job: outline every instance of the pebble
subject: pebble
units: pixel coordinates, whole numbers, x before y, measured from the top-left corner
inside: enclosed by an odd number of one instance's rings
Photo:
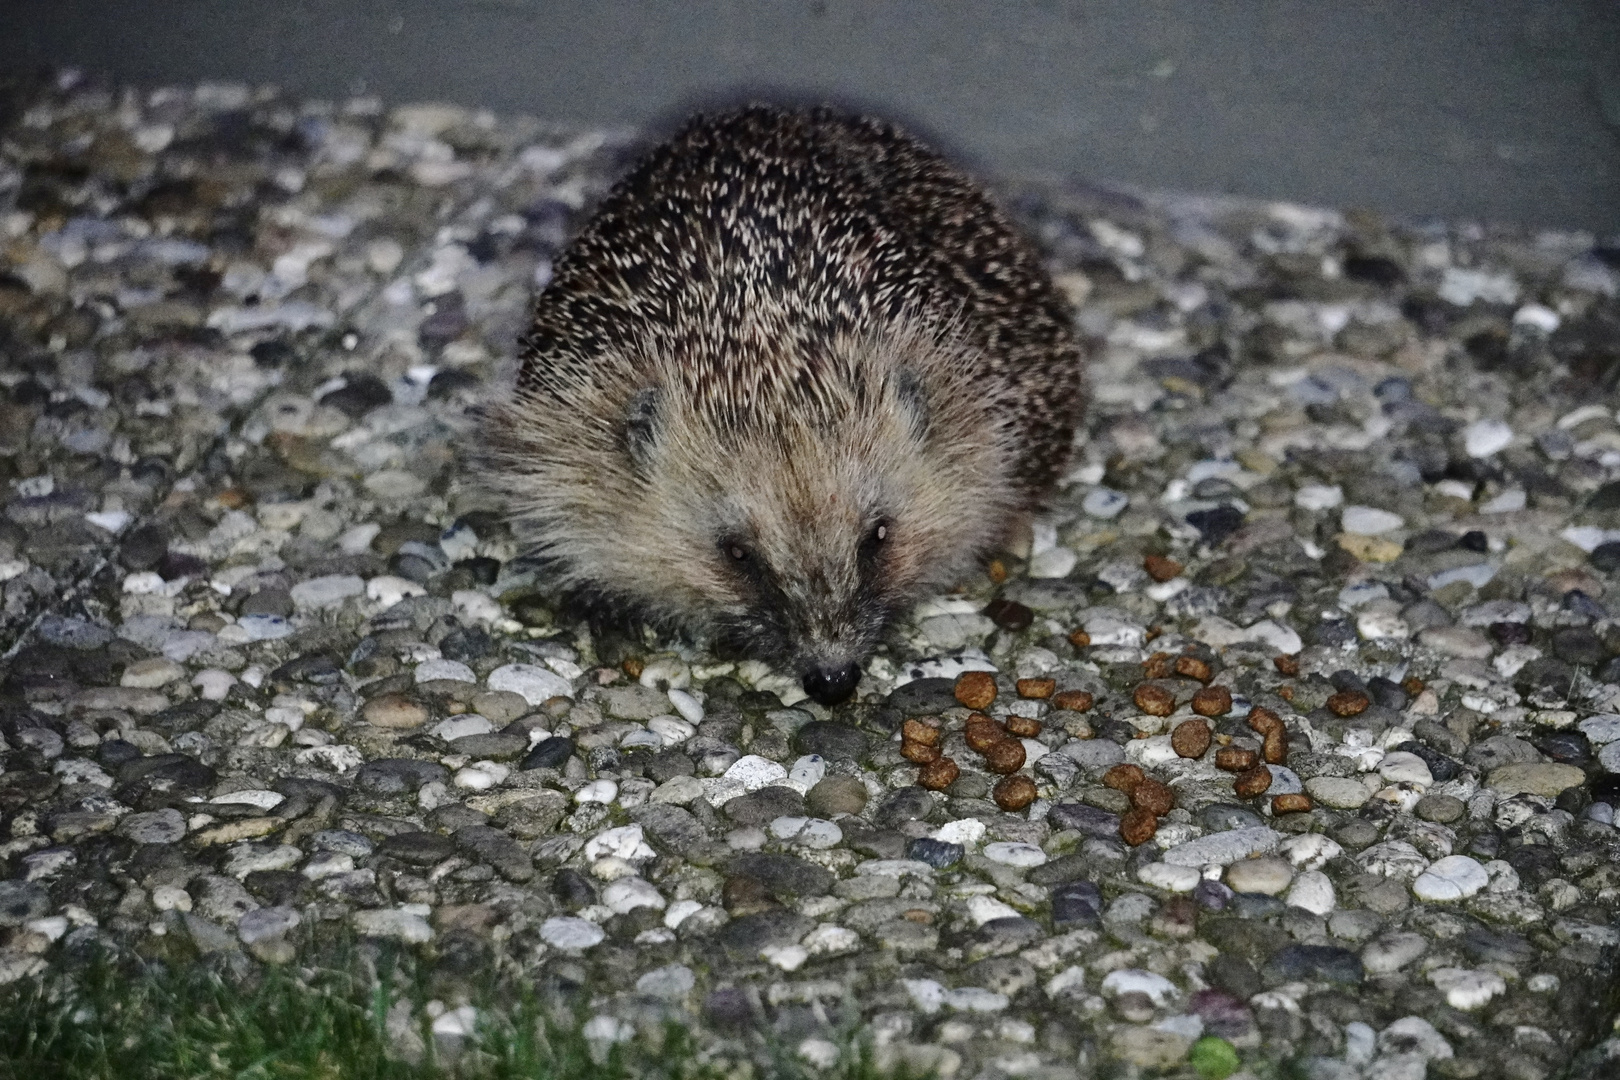
[[[1138,880],[1153,887],[1176,893],[1190,893],[1203,879],[1199,870],[1189,866],[1172,865],[1164,862],[1154,862],[1143,865],[1138,871]]]
[[[1549,763],[1519,763],[1500,766],[1488,773],[1487,786],[1502,796],[1526,794],[1548,797],[1556,797],[1565,790],[1579,786],[1586,781],[1585,773],[1574,765]]]
[[[1145,994],[1155,1007],[1164,1007],[1179,996],[1179,991],[1173,983],[1162,975],[1139,969],[1126,968],[1110,972],[1103,978],[1100,989],[1105,997],[1117,997],[1132,993]]]
[[[641,908],[663,909],[666,905],[666,900],[652,884],[638,877],[624,877],[608,885],[602,894],[602,902],[615,913],[622,914]]]
[[[1129,496],[1122,492],[1102,487],[1098,487],[1087,493],[1082,502],[1082,510],[1089,516],[1103,520],[1109,520],[1119,516],[1129,504]]]
[[[1305,781],[1305,791],[1315,801],[1325,806],[1336,809],[1358,809],[1370,799],[1371,793],[1366,785],[1352,779],[1336,777],[1314,777]]]
[[[1276,848],[1282,835],[1267,827],[1249,827],[1214,833],[1173,846],[1164,852],[1163,861],[1175,865],[1201,868],[1212,865],[1225,866],[1254,855],[1270,852]]]
[[[1402,528],[1405,523],[1401,516],[1386,510],[1360,505],[1350,505],[1341,510],[1341,526],[1345,532],[1365,536],[1377,536]]]
[[[433,659],[417,664],[414,670],[414,677],[417,684],[439,681],[449,681],[469,683],[476,683],[478,679],[470,667],[462,662],[446,659]]]
[[[1287,903],[1317,915],[1326,916],[1333,912],[1337,905],[1335,889],[1329,877],[1320,870],[1311,870],[1300,874],[1294,879],[1285,896]]]
[[[398,909],[376,909],[354,911],[353,922],[355,931],[363,936],[393,939],[408,944],[420,944],[431,940],[434,935],[432,928],[422,915]]]
[[[1470,424],[1464,431],[1464,439],[1465,449],[1469,456],[1477,458],[1489,457],[1504,449],[1512,442],[1514,435],[1513,429],[1507,424],[1499,420],[1483,419]]]
[[[1441,902],[1459,900],[1472,896],[1484,889],[1489,882],[1489,875],[1479,862],[1465,855],[1451,855],[1437,860],[1412,882],[1412,892],[1420,899],[1431,902]]]
[[[489,689],[514,693],[521,696],[532,706],[537,706],[555,697],[573,697],[573,690],[571,682],[549,669],[529,664],[515,663],[502,666],[490,672],[487,681]]]
[[[991,861],[1019,868],[1031,868],[1043,865],[1047,860],[1047,854],[1036,846],[1031,844],[1018,842],[994,842],[984,846],[982,854]]]
[[[1293,878],[1293,870],[1287,861],[1279,858],[1255,858],[1234,862],[1226,868],[1225,883],[1237,893],[1257,893],[1265,895],[1276,895],[1286,889]]]
[[[1497,972],[1444,967],[1429,971],[1428,976],[1431,983],[1444,994],[1448,1004],[1454,1008],[1465,1011],[1477,1008],[1507,990],[1506,981]]]
[[[540,927],[540,937],[547,945],[566,951],[583,951],[599,944],[607,937],[601,927],[585,919],[572,916],[559,916],[546,919]]]
[[[1377,771],[1383,779],[1392,783],[1407,783],[1426,787],[1434,783],[1434,778],[1428,766],[1422,758],[1412,753],[1400,751],[1393,751],[1386,754],[1379,763]]]
[[[157,689],[184,677],[185,669],[179,664],[164,658],[153,658],[134,662],[126,667],[120,679],[121,686],[139,689]]]
[[[381,728],[404,730],[417,728],[426,723],[430,714],[425,706],[402,694],[384,694],[367,700],[360,713],[366,722]]]
[[[291,587],[290,594],[296,609],[300,611],[317,611],[336,606],[348,598],[361,595],[365,588],[365,581],[356,575],[330,575],[308,579]]]

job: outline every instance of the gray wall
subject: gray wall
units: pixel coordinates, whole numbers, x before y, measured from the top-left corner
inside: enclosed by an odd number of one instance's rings
[[[899,0],[693,0],[670,4],[606,0],[0,0],[0,70],[68,64],[148,85],[216,78],[275,82],[302,94],[333,97],[364,89],[392,102],[437,99],[592,123],[641,124],[695,103],[755,88],[800,98],[827,96],[889,112],[955,144],[957,151],[1004,175],[1081,178],[1112,185],[1282,198],[1403,214],[1620,231],[1620,2],[1613,0],[1140,0],[1136,2],[952,3]]]

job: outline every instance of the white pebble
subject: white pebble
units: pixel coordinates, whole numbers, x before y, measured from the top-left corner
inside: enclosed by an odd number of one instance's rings
[[[1489,875],[1482,864],[1467,856],[1451,855],[1438,860],[1417,876],[1412,885],[1413,893],[1423,900],[1434,902],[1452,901],[1467,898],[1479,892],[1489,884]]]
[[[1118,516],[1129,504],[1129,497],[1124,493],[1103,487],[1097,487],[1086,495],[1082,503],[1082,510],[1090,516],[1101,519],[1111,519]]]
[[[1561,317],[1553,310],[1540,304],[1531,303],[1519,308],[1512,317],[1515,325],[1529,326],[1549,334],[1557,330],[1561,323]]]
[[[789,842],[815,850],[824,850],[835,846],[842,841],[842,830],[835,823],[820,819],[791,816],[775,818],[769,825],[769,832],[780,841]]]
[[[366,583],[357,575],[328,575],[307,580],[291,586],[290,593],[294,606],[300,610],[319,610],[337,605],[347,598],[362,594]]]
[[[796,1055],[815,1071],[825,1072],[836,1066],[841,1056],[841,1052],[837,1044],[828,1039],[817,1037],[808,1037],[801,1041],[796,1048]]]
[[[1289,904],[1323,916],[1330,914],[1336,907],[1336,894],[1330,879],[1321,870],[1310,870],[1297,876],[1285,896],[1285,901]]]
[[[786,945],[767,945],[760,950],[760,956],[767,961],[785,972],[795,971],[809,959],[809,951],[802,946],[795,944]]]
[[[505,769],[501,766],[490,767],[494,762],[481,762],[474,766],[469,766],[459,769],[454,775],[453,782],[457,787],[469,790],[482,791],[490,789],[503,781]]]
[[[636,824],[606,829],[592,838],[585,844],[584,855],[587,861],[594,862],[607,857],[614,857],[633,862],[653,859],[656,853],[646,844],[642,825]]]
[[[1030,578],[1051,579],[1065,578],[1072,571],[1079,560],[1078,554],[1071,549],[1064,547],[1056,547],[1033,556],[1029,561],[1027,573]]]
[[[1512,441],[1514,433],[1511,427],[1503,421],[1492,419],[1482,419],[1468,426],[1464,431],[1465,448],[1469,456],[1477,458],[1488,457],[1507,447]]]
[[[504,618],[504,612],[499,603],[486,594],[476,590],[455,590],[451,596],[452,603],[461,614],[472,621],[487,623],[492,623]]]
[[[424,661],[415,667],[415,680],[417,684],[438,680],[443,680],[472,683],[478,682],[476,676],[469,666],[461,662],[441,658]]]
[[[944,842],[958,844],[967,849],[975,849],[986,834],[987,828],[983,822],[976,818],[964,818],[948,822],[934,831],[933,838]]]
[[[1172,892],[1183,893],[1192,891],[1202,879],[1200,871],[1191,867],[1175,866],[1161,862],[1153,862],[1142,866],[1138,871],[1138,879],[1145,884]]]
[[[273,810],[285,800],[285,796],[280,793],[265,789],[244,789],[213,797],[208,801],[215,805],[246,805],[265,811]]]
[[[813,955],[817,956],[846,954],[855,952],[860,946],[860,935],[855,931],[829,923],[821,923],[800,943]]]
[[[1031,868],[1043,865],[1047,862],[1047,854],[1040,848],[1031,844],[1019,842],[996,842],[984,846],[983,855],[992,861],[1006,865],[1023,868]]]
[[[826,772],[826,763],[820,755],[806,755],[797,759],[789,769],[786,784],[804,794],[822,780]]]
[[[676,710],[684,720],[693,725],[699,724],[703,720],[705,713],[703,707],[693,695],[686,690],[672,687],[667,691],[667,695]]]
[[[494,723],[480,714],[468,713],[449,718],[433,726],[430,730],[431,735],[447,742],[461,737],[486,734],[495,731]]]
[[[540,936],[545,943],[555,948],[571,951],[588,949],[601,943],[606,936],[601,927],[584,919],[570,916],[548,918],[540,927]]]
[[[1369,536],[1378,535],[1401,528],[1405,520],[1395,513],[1374,507],[1352,505],[1345,507],[1341,515],[1341,525],[1345,532]]]
[[[724,772],[721,779],[741,786],[743,792],[752,792],[768,786],[779,784],[788,779],[788,770],[779,763],[758,755],[751,754],[742,756]]]
[[[1433,784],[1433,776],[1426,762],[1416,754],[1404,751],[1392,751],[1385,754],[1377,766],[1380,777],[1391,783],[1408,783],[1426,786]]]
[[[943,1004],[958,1011],[978,1013],[992,1013],[1001,1011],[1007,1008],[1010,1003],[1008,996],[980,987],[964,987],[945,991]]]
[[[624,914],[639,908],[663,909],[666,905],[665,899],[653,885],[638,877],[625,877],[611,883],[602,893],[602,902],[615,913]]]
[[[1128,993],[1142,993],[1149,997],[1155,1006],[1163,1006],[1178,995],[1178,990],[1173,982],[1161,975],[1141,969],[1120,969],[1109,973],[1102,981],[1101,990],[1105,997],[1116,997]]]
[[[976,926],[981,926],[992,920],[1018,917],[1019,913],[1008,905],[989,896],[980,895],[969,897],[966,902],[967,911]]]
[[[582,785],[574,794],[574,802],[581,804],[595,803],[612,804],[618,795],[618,785],[614,780],[598,779]]]
[[[177,886],[169,885],[160,885],[153,889],[151,899],[153,905],[158,911],[174,910],[188,913],[192,908],[192,898],[186,890]]]
[[[426,589],[414,581],[391,575],[380,575],[369,580],[366,585],[366,594],[368,598],[377,602],[384,609],[391,607],[408,597],[425,595]]]
[[[1506,983],[1502,976],[1490,971],[1455,968],[1437,968],[1429,973],[1430,982],[1444,994],[1449,1005],[1463,1011],[1479,1007],[1497,995],[1506,992]]]
[[[693,900],[687,899],[677,901],[669,906],[666,910],[663,920],[664,925],[670,929],[677,929],[682,922],[703,908],[702,904]]]
[[[1310,484],[1303,486],[1296,491],[1294,498],[1295,505],[1302,509],[1314,511],[1326,510],[1341,505],[1343,501],[1343,491],[1339,485],[1322,485]]]
[[[531,706],[540,704],[554,697],[573,697],[573,688],[569,680],[546,668],[530,664],[514,663],[497,668],[489,674],[488,685],[491,690],[514,692],[523,697]]]
[[[657,736],[664,747],[671,748],[679,747],[696,734],[696,729],[691,722],[673,716],[665,715],[654,717],[647,722],[647,730]]]
[[[639,678],[640,684],[645,687],[659,689],[685,689],[691,683],[691,669],[685,662],[676,658],[662,658],[646,663]]]
[[[198,688],[200,694],[206,701],[222,701],[228,696],[230,689],[237,681],[231,673],[217,668],[210,668],[200,672],[192,679],[192,684]]]
[[[1280,843],[1278,850],[1296,868],[1304,870],[1316,870],[1342,853],[1342,848],[1337,842],[1320,833],[1305,833],[1292,836]]]

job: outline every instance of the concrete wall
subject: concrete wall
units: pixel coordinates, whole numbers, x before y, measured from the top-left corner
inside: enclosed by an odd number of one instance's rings
[[[148,85],[214,78],[275,82],[303,94],[333,97],[364,90],[394,102],[437,99],[611,125],[642,124],[695,103],[753,91],[858,102],[910,121],[993,171],[1153,188],[1270,197],[1404,214],[1620,231],[1620,1],[1608,0],[1140,0],[1136,2],[954,3],[923,0],[686,0],[680,3],[578,0],[6,0],[0,4],[0,70],[69,64]]]

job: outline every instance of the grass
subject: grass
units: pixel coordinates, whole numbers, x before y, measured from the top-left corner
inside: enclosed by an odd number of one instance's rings
[[[758,1039],[764,1059],[753,1064],[707,1060],[684,1029],[674,1024],[607,1049],[584,1036],[584,1015],[559,1021],[530,991],[496,1008],[481,1008],[479,1031],[454,1053],[440,1054],[421,1008],[426,985],[413,977],[409,963],[363,964],[350,956],[318,969],[271,965],[234,975],[220,965],[100,960],[72,972],[0,987],[0,1080],[424,1080],[449,1076],[474,1080],[730,1080],[812,1074],[783,1047]],[[839,1068],[815,1075],[855,1080],[877,1076],[867,1055],[847,1049]],[[413,1061],[391,1052],[402,1020],[422,1038]],[[389,1013],[401,1001],[409,1004],[396,1011],[392,1033]]]

